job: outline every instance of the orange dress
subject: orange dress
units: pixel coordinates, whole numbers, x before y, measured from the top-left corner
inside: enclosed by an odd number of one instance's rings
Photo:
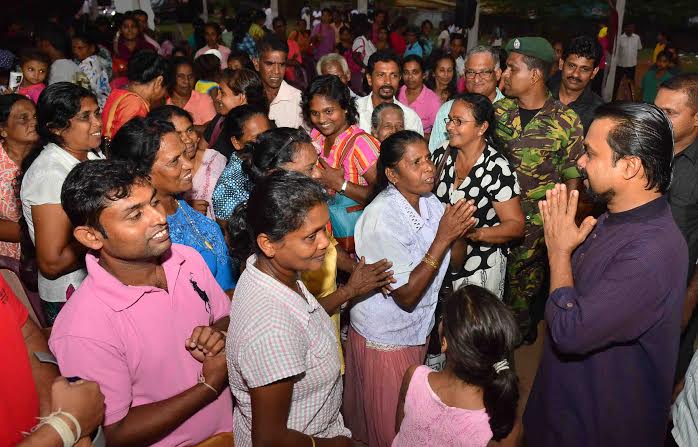
[[[131,119],[135,117],[145,117],[149,112],[149,104],[140,96],[127,90],[119,89],[114,89],[107,99],[102,114],[104,136],[111,139],[122,126]]]

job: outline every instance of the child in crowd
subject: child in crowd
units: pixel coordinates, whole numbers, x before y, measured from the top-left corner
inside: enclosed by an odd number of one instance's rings
[[[397,412],[396,428],[399,432],[393,442],[393,447],[401,447],[429,445],[453,445],[473,447],[485,447],[491,439],[500,440],[511,432],[514,422],[519,395],[517,376],[510,363],[519,335],[513,315],[497,297],[480,286],[468,285],[452,293],[446,300],[444,313],[439,329],[442,350],[447,357],[445,371],[436,372],[425,366],[412,366],[406,372],[403,380]]]
[[[668,51],[664,50],[657,55],[656,63],[650,68],[644,76],[641,83],[641,89],[642,101],[651,104],[653,104],[657,94],[659,86],[664,82],[673,77],[675,75],[669,70],[671,62],[671,55]]]
[[[23,75],[23,79],[18,89],[18,93],[27,96],[36,104],[39,96],[46,86],[44,82],[47,78],[48,74],[50,61],[47,55],[35,49],[28,49],[22,53],[20,60],[20,67]]]
[[[210,94],[214,101],[217,96],[219,87],[218,83],[220,75],[220,58],[213,54],[205,54],[194,59],[194,71],[198,80],[194,88],[198,92],[204,94]]]

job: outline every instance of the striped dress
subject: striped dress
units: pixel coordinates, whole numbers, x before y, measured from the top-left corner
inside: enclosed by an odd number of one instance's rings
[[[358,185],[368,185],[363,176],[377,161],[379,153],[380,144],[379,141],[369,134],[364,132],[358,125],[351,125],[349,128],[337,136],[331,149],[326,157],[323,150],[325,138],[317,129],[313,129],[311,133],[311,137],[315,146],[318,150],[319,156],[323,158],[328,164],[334,168],[338,168],[342,157],[340,150],[346,145],[344,144],[357,133],[361,134],[354,141],[352,147],[347,148],[347,152],[344,158],[343,166],[345,174],[345,180]]]

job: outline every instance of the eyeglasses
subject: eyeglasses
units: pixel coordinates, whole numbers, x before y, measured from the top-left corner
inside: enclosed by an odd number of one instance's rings
[[[494,69],[489,69],[491,70],[476,71],[472,70],[466,70],[465,73],[465,77],[468,79],[474,79],[478,76],[480,76],[482,80],[483,79],[489,79],[491,78],[493,73],[494,73]]]
[[[447,126],[449,123],[453,123],[456,126],[460,126],[465,123],[472,122],[477,122],[474,120],[463,120],[459,118],[455,118],[447,117],[445,119],[444,117],[444,122]]]

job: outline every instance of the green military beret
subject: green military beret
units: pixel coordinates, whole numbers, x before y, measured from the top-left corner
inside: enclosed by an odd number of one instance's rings
[[[554,51],[550,43],[545,38],[539,37],[518,37],[509,41],[505,49],[508,53],[513,52],[517,52],[527,56],[534,57],[549,63],[553,61],[554,57]]]

